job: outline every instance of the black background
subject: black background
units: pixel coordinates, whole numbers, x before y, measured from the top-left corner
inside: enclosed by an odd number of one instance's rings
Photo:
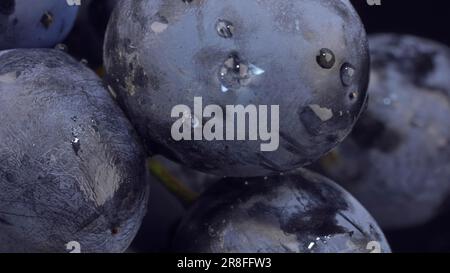
[[[366,0],[350,0],[360,15],[368,33],[381,33],[385,32],[409,34],[437,40],[450,46],[450,5],[449,1],[443,0],[434,0],[430,1],[422,0],[381,0],[381,6],[372,6],[368,5]]]

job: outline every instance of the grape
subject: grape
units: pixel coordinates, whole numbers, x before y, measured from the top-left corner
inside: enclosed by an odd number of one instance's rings
[[[254,176],[287,171],[312,162],[337,145],[350,131],[365,103],[369,69],[368,48],[364,29],[356,12],[348,1],[283,0],[279,1],[234,0],[224,1],[182,1],[138,0],[119,2],[111,18],[106,35],[104,57],[109,83],[117,94],[118,99],[152,153],[161,154],[195,169],[221,176]],[[228,112],[223,120],[216,111],[215,120],[222,123],[222,129],[211,142],[204,134],[203,125],[212,120],[193,112],[195,98],[201,98],[203,106],[216,105],[219,110],[238,105],[252,107],[259,115],[259,122],[266,116],[271,129],[270,141],[263,140],[261,131],[267,128],[252,118],[244,128],[237,129],[238,124],[225,125],[235,114]],[[199,134],[201,140],[192,141],[175,139],[171,130],[177,119],[170,116],[172,111],[178,105],[189,107],[179,118],[188,127],[187,134]],[[267,105],[267,113],[257,110]]]
[[[52,47],[63,40],[69,33],[75,21],[78,9],[78,6],[69,6],[65,0],[46,0],[32,1],[31,7],[29,0],[2,0],[0,4],[0,50],[16,48],[25,48]]]
[[[387,229],[406,228],[425,223],[438,213],[449,208],[443,204],[447,202],[450,191],[450,129],[448,120],[450,115],[450,51],[448,47],[426,39],[405,35],[381,34],[370,37],[372,65],[371,80],[369,87],[370,103],[367,111],[356,126],[350,137],[333,153],[322,161],[325,174],[340,182],[365,205],[383,227]]]
[[[371,246],[376,246],[378,252],[391,252],[386,239],[376,223],[363,207],[347,192],[326,178],[306,170],[301,169],[284,175],[258,178],[229,178],[214,185],[194,204],[181,224],[174,239],[174,248],[177,252],[216,253],[291,253],[363,252],[372,252]]]
[[[79,245],[82,252],[121,252],[126,250],[134,237],[145,213],[148,195],[147,172],[145,166],[145,153],[131,125],[105,89],[100,79],[90,70],[61,51],[50,49],[18,49],[0,52],[0,125],[0,245],[0,252],[66,252],[66,247]]]

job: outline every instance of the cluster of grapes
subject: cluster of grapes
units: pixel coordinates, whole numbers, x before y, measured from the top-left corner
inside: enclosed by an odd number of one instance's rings
[[[282,253],[371,252],[392,252],[382,230],[399,230],[424,224],[449,209],[447,204],[450,191],[450,49],[435,42],[407,35],[382,34],[368,37],[357,13],[348,0],[245,0],[172,0],[81,0],[79,5],[59,0],[36,1],[30,10],[27,0],[3,0],[0,4],[0,200],[0,252],[65,252],[74,245],[83,252],[166,251],[189,252],[278,252]]]

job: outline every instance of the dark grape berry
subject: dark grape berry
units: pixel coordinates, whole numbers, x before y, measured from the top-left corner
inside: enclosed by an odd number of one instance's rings
[[[90,70],[61,51],[50,49],[18,49],[0,52],[0,217],[0,252],[66,252],[67,243],[79,242],[82,252],[121,252],[127,249],[138,229],[146,210],[148,191],[145,154],[131,125],[105,89],[100,79]]]
[[[281,176],[245,179],[241,178],[230,178],[215,184],[194,204],[183,221],[174,239],[174,249],[181,252],[214,253],[286,253],[371,252],[390,252],[389,246],[382,232],[374,220],[360,204],[349,194],[330,180],[309,171],[300,169],[300,170]]]
[[[120,2],[111,19],[106,35],[104,57],[110,85],[117,94],[119,101],[153,153],[159,153],[199,170],[227,176],[252,176],[285,171],[310,163],[334,147],[348,134],[358,117],[365,102],[369,70],[368,48],[364,29],[356,12],[348,1],[279,0],[178,1],[138,0]],[[170,115],[176,105],[184,105],[193,110],[195,97],[202,97],[203,106],[214,105],[223,110],[230,106],[269,106],[279,106],[279,121],[272,111],[258,120],[268,116],[268,124],[276,138],[274,147],[264,151],[261,145],[268,142],[260,136],[265,127],[259,125],[252,140],[250,129],[258,122],[237,129],[225,138],[226,132],[230,132],[235,124],[216,134],[228,140],[212,140],[205,137],[206,123],[212,120],[228,122],[235,113],[227,113],[222,120],[219,114],[206,117],[188,110],[176,119]],[[188,127],[187,134],[201,135],[197,141],[175,140],[170,130],[178,118]]]
[[[371,80],[369,87],[370,103],[367,112],[363,115],[349,138],[338,149],[321,161],[326,174],[339,181],[366,206],[383,227],[393,229],[409,227],[424,223],[444,209],[444,205],[450,194],[450,128],[449,124],[450,110],[450,49],[443,45],[417,37],[384,34],[371,37],[370,41],[372,65]]]
[[[71,30],[77,14],[78,6],[71,6],[64,0],[41,0],[37,1],[21,0],[2,0],[0,4],[0,50],[15,48],[25,48],[52,47],[63,40]]]

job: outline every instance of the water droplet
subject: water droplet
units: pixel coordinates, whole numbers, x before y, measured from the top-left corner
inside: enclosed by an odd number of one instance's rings
[[[221,84],[221,92],[227,92],[231,89],[235,90],[250,83],[250,81],[253,76],[258,76],[264,74],[265,70],[252,64],[250,64],[242,60],[237,53],[231,53],[228,57],[224,62],[222,66],[219,70],[219,77]]]
[[[76,155],[78,156],[78,155],[80,148],[80,142],[79,138],[76,138],[76,137],[71,141],[72,147]]]
[[[244,184],[247,186],[249,185],[249,182],[247,181],[246,180]]]
[[[61,50],[59,51],[67,52],[68,50],[68,49],[67,45],[66,45],[62,43],[58,43],[55,47],[56,50]]]
[[[392,100],[389,98],[384,98],[383,100],[383,104],[387,106],[391,105],[392,104]]]
[[[241,60],[237,54],[231,54],[225,61],[219,72],[219,76],[222,83],[222,86],[228,89],[239,89],[244,82],[250,78],[249,70],[247,65],[243,62]]]
[[[341,80],[344,86],[349,86],[353,83],[355,75],[355,68],[351,65],[347,63],[345,63],[341,68]]]
[[[225,93],[229,91],[229,89],[223,85],[221,85],[221,90],[224,94]]]
[[[322,68],[326,69],[330,69],[334,66],[335,62],[335,56],[333,52],[329,49],[325,48],[322,48],[319,52],[319,53],[316,57],[317,62]]]
[[[81,59],[80,62],[82,65],[87,66],[88,64],[88,60],[86,59]]]
[[[52,25],[54,21],[54,17],[52,13],[50,11],[46,11],[42,16],[40,21],[43,26],[47,29]]]
[[[92,119],[91,120],[91,124],[92,124],[91,126],[95,133],[98,133],[99,131],[98,125],[96,120]]]
[[[316,243],[315,242],[311,242],[308,246],[308,249],[311,250],[312,250]]]
[[[353,101],[358,98],[358,92],[352,92],[349,94],[349,98],[352,102]]]
[[[216,24],[216,30],[220,37],[225,38],[230,38],[233,36],[234,32],[235,29],[233,24],[230,22],[229,21],[220,19]]]

